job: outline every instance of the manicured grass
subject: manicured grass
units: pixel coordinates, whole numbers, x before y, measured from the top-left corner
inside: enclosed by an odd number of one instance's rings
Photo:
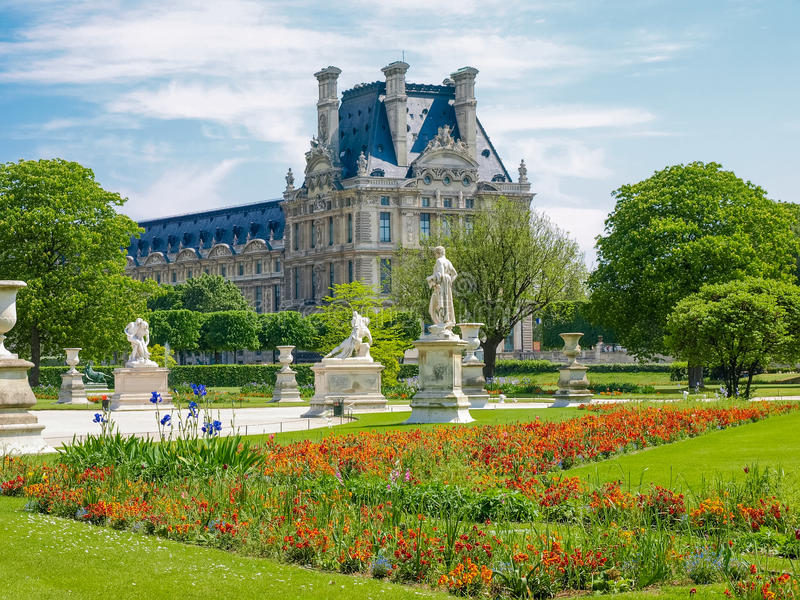
[[[222,598],[263,600],[267,598],[349,600],[375,598],[386,600],[402,600],[414,598],[447,598],[452,596],[418,587],[397,585],[376,580],[308,570],[266,559],[245,557],[220,550],[183,544],[150,536],[118,531],[45,515],[22,512],[25,499],[0,497],[0,528],[3,532],[1,546],[3,558],[0,562],[0,598],[50,600],[69,598],[113,600],[140,598],[157,599]]]
[[[636,490],[641,484],[645,489],[652,483],[664,486],[695,490],[700,488],[704,481],[709,484],[717,475],[728,479],[744,475],[744,467],[757,464],[763,467],[782,467],[788,476],[800,484],[800,413],[795,412],[787,415],[772,417],[759,422],[708,433],[698,437],[613,458],[602,462],[585,465],[569,470],[568,474],[595,481],[623,480]]]

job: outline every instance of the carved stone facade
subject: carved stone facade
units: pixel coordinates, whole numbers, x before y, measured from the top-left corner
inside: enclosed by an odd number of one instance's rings
[[[264,312],[286,309],[313,311],[334,283],[344,283],[357,279],[389,293],[393,255],[400,246],[413,247],[429,232],[467,223],[474,212],[503,196],[529,204],[533,197],[524,162],[520,169],[520,181],[514,184],[477,117],[474,87],[477,70],[470,67],[459,69],[441,85],[405,83],[407,63],[395,62],[383,69],[385,81],[359,85],[342,93],[341,102],[336,88],[340,69],[330,66],[318,72],[317,133],[305,155],[302,186],[295,187],[295,175],[288,171],[283,199],[140,223],[146,232],[129,246],[128,271],[135,278],[152,277],[161,283],[174,284],[205,272],[224,276],[239,285],[256,310]]]

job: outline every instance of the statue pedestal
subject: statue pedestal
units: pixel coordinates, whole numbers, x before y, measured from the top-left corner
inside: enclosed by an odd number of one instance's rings
[[[462,354],[468,343],[457,337],[427,336],[413,342],[419,353],[419,389],[411,402],[412,414],[405,424],[442,423],[467,423],[474,421],[469,412],[470,402],[462,390]]]
[[[332,412],[335,404],[342,403],[358,412],[381,412],[386,410],[387,402],[381,391],[381,373],[384,368],[382,364],[365,358],[353,357],[345,359],[327,358],[311,367],[315,374],[315,394],[311,401],[310,409],[302,417],[320,417]]]
[[[61,374],[62,382],[60,389],[57,404],[89,404],[86,394],[86,390],[83,381],[83,377],[81,373],[77,371],[73,373],[69,371]]]
[[[276,373],[276,382],[273,391],[272,402],[302,402],[302,400],[296,379],[296,372],[287,366]]]
[[[154,391],[161,394],[163,403],[171,403],[172,399],[168,382],[169,369],[165,368],[148,366],[119,368],[114,370],[115,386],[114,393],[111,398],[111,410],[127,406],[149,406],[155,408],[154,404],[149,401]]]
[[[467,396],[471,408],[476,409],[486,408],[489,400],[489,395],[484,388],[486,381],[483,373],[484,363],[479,361],[473,362],[462,363],[462,391]]]
[[[51,450],[42,437],[44,426],[39,424],[36,416],[26,410],[36,404],[36,399],[29,385],[27,374],[33,363],[15,358],[0,358],[0,454],[25,454],[38,453]]]
[[[588,389],[589,382],[586,374],[589,368],[576,362],[567,367],[560,369],[560,375],[558,383],[558,389],[554,396],[554,402],[550,407],[565,407],[573,404],[590,403],[593,395]]]

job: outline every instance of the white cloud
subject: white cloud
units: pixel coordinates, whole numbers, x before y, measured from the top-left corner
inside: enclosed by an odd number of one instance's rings
[[[200,166],[171,167],[151,185],[143,190],[122,190],[121,193],[129,198],[125,211],[134,219],[142,220],[211,209],[231,203],[229,198],[224,197],[223,190],[226,177],[243,161],[239,159],[226,159],[211,168]]]
[[[537,208],[547,214],[553,222],[575,239],[584,253],[587,266],[592,269],[596,261],[596,255],[594,247],[595,237],[604,231],[604,222],[608,215],[607,210],[558,206],[537,206]]]
[[[598,107],[575,105],[556,105],[525,108],[521,107],[509,108],[502,106],[489,106],[481,109],[481,119],[494,136],[507,132],[533,130],[566,130],[596,128],[622,128],[645,124],[655,120],[655,115],[645,109],[618,107]]]

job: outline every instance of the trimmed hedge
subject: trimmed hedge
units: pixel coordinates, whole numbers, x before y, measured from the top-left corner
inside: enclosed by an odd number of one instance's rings
[[[62,382],[60,375],[70,370],[68,366],[45,367],[39,368],[39,375],[40,385],[46,385],[60,387]],[[108,385],[109,389],[113,389],[114,385],[114,381],[113,370],[118,366],[109,366],[93,365],[93,369],[98,372],[101,372],[109,376],[108,381]],[[83,374],[85,367],[80,366],[76,368]]]
[[[210,387],[238,387],[254,382],[264,382],[274,386],[276,379],[276,374],[282,365],[241,365],[224,364],[220,365],[183,365],[172,368],[169,375],[169,386],[192,383],[204,385]],[[314,385],[314,375],[309,365],[292,365],[292,369],[297,372],[296,378],[299,385]]]

